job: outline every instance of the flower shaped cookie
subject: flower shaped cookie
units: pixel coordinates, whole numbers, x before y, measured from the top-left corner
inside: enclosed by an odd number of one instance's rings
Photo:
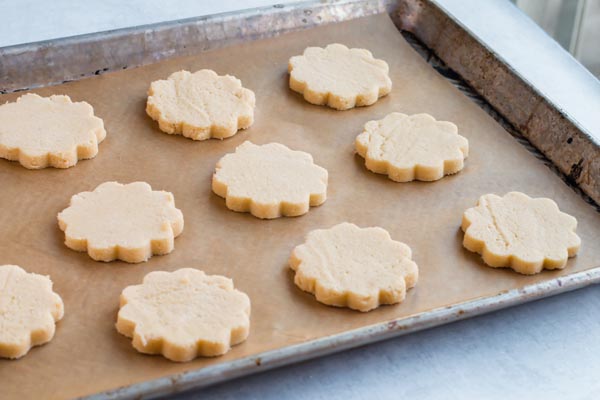
[[[327,170],[315,164],[311,155],[304,152],[291,150],[285,146],[277,143],[257,145],[247,141],[236,148],[235,153],[227,154],[217,163],[212,182],[212,189],[218,195],[226,199],[226,204],[229,209],[240,212],[249,212],[258,218],[269,219],[285,216],[297,216],[307,213],[310,206],[317,206],[325,202],[328,177]]]
[[[59,227],[65,232],[65,245],[75,251],[86,251],[91,258],[98,261],[112,261],[117,259],[132,263],[146,261],[153,255],[162,255],[170,253],[174,248],[174,239],[182,232],[184,225],[183,214],[175,206],[173,194],[163,191],[153,191],[146,182],[136,182],[124,185],[116,182],[105,182],[91,192],[83,192],[72,196],[70,206],[58,214]]]
[[[211,138],[223,139],[235,135],[238,130],[248,128],[253,122],[255,102],[255,96],[252,91],[242,87],[241,80],[229,75],[220,76],[211,70],[201,70],[194,73],[186,71],[181,71],[171,74],[168,79],[152,82],[148,94],[146,112],[153,119],[158,121],[160,130],[169,134],[180,134],[194,140],[205,140]]]
[[[294,282],[300,288],[315,295],[317,301],[329,305],[349,308],[365,312],[374,309],[383,304],[393,304],[401,302],[405,299],[406,291],[416,285],[418,278],[418,267],[411,259],[411,250],[406,244],[392,240],[388,232],[381,228],[375,227],[361,229],[354,224],[343,223],[328,229],[311,231],[307,236],[306,242],[293,250],[289,262],[290,268],[296,271]]]
[[[464,160],[468,155],[468,140],[457,133],[457,127],[452,123],[444,121],[437,121],[431,116],[427,114],[419,114],[410,116],[395,112],[378,121],[370,121],[365,124],[364,132],[357,136],[355,143],[356,150],[365,160],[366,168],[376,173],[385,174],[392,180],[399,182],[406,182],[414,180],[427,181],[439,180],[445,175],[456,173],[464,167]]]
[[[479,200],[477,206],[466,210],[463,215],[462,229],[465,233],[463,244],[468,250],[481,254],[485,263],[492,267],[509,267],[522,274],[534,274],[546,269],[561,269],[565,267],[569,257],[573,257],[579,250],[581,240],[575,232],[577,222],[575,218],[559,210],[555,202],[546,198],[532,198],[520,192],[511,192],[502,197],[491,194],[484,195]]]
[[[98,144],[104,140],[106,133],[102,120],[94,115],[93,107],[85,102],[72,102],[68,96],[60,95],[54,95],[46,98],[30,93],[18,98],[16,102],[0,105],[0,158],[18,162],[23,166],[29,169],[39,169],[48,167],[63,168],[73,167],[80,159],[89,159],[95,157],[98,152]]]
[[[123,290],[120,300],[121,305],[116,326],[119,333],[132,338],[134,348],[144,354],[161,354],[168,359],[181,362],[189,361],[199,356],[217,356],[227,353],[231,346],[243,342],[249,335],[250,301],[247,295],[235,289],[232,280],[225,277],[216,275],[210,276],[201,271],[189,268],[185,268],[172,272],[152,272],[146,275],[141,285],[129,286]]]
[[[27,272],[18,266],[14,265],[1,265],[0,270],[0,357],[15,359],[24,356],[34,346],[45,344],[53,338],[55,331],[55,322],[63,318],[64,311],[62,299],[52,289],[52,282],[49,277]]]
[[[392,83],[388,75],[389,67],[385,61],[374,58],[369,50],[355,48],[351,49],[341,44],[330,44],[324,48],[314,47],[307,47],[302,56],[295,56],[289,59],[288,70],[290,77],[289,84],[291,89],[303,95],[305,100],[310,103],[320,105],[325,105],[338,110],[346,110],[358,106],[366,106],[374,104],[379,98],[385,96],[391,91]]]

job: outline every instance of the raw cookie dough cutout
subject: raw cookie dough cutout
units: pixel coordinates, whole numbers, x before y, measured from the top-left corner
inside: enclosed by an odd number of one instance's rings
[[[194,140],[205,140],[211,138],[223,139],[235,135],[238,130],[249,128],[253,124],[255,101],[255,95],[251,90],[243,88],[240,80],[231,75],[219,76],[214,71],[205,69],[192,73],[185,71],[174,72],[165,80],[152,81],[148,94],[146,111],[149,116],[159,123],[160,130],[169,134],[179,134]]]
[[[319,302],[332,306],[345,307],[364,312],[372,310],[384,304],[393,304],[402,302],[405,298],[407,290],[415,286],[418,279],[418,267],[411,259],[411,250],[406,244],[392,240],[388,232],[379,227],[361,228],[351,223],[342,223],[331,228],[311,231],[307,236],[305,243],[296,247],[292,252],[289,262],[290,268],[296,271],[294,281],[299,288],[314,295]]]
[[[302,55],[291,57],[287,68],[290,74],[289,85],[292,90],[303,95],[307,102],[318,105],[325,105],[338,110],[345,110],[360,106],[366,106],[374,104],[379,98],[385,96],[391,91],[392,83],[388,75],[389,67],[385,61],[374,58],[370,51],[364,49],[354,48],[350,49],[342,44],[330,44],[324,48],[314,47],[307,47]]]
[[[233,281],[225,277],[216,275],[211,276],[195,269],[185,268],[170,272],[152,272],[145,276],[141,285],[130,286],[124,289],[120,298],[120,308],[116,325],[118,332],[133,339],[133,347],[141,353],[152,354],[161,354],[169,360],[181,362],[189,361],[199,356],[209,357],[222,355],[229,351],[232,346],[245,341],[249,334],[250,318],[250,300],[246,294],[234,288]]]
[[[582,242],[576,233],[577,219],[560,211],[556,203],[549,198],[532,198],[520,192],[511,192],[502,197],[492,194],[481,196],[476,207],[467,209],[463,214],[462,229],[465,233],[463,243],[466,249],[481,254],[485,263],[492,267],[509,267],[522,274],[536,274],[545,269],[561,269],[566,266],[568,258],[575,256]]]
[[[69,207],[58,214],[59,227],[65,232],[65,245],[74,250],[88,253],[91,258],[97,261],[107,261],[120,260],[132,263],[147,261],[153,255],[162,255],[170,253],[174,248],[174,238],[181,234],[184,226],[184,220],[181,211],[175,207],[174,197],[171,193],[163,191],[153,191],[149,184],[142,182],[123,184],[115,182],[104,182],[91,192],[83,192],[72,196]]]
[[[226,199],[226,206],[233,211],[248,212],[259,218],[270,219],[285,216],[298,216],[307,213],[310,206],[317,206],[325,203],[328,177],[327,170],[315,164],[311,155],[301,151],[294,151],[281,144],[273,143],[257,145],[247,141],[236,148],[235,153],[226,154],[217,164],[212,181],[212,189],[218,195]]]
[[[44,344],[52,340],[55,333],[55,323],[63,318],[64,312],[63,302],[60,296],[54,292],[52,288],[53,284],[49,277],[27,272],[18,266],[14,265],[0,265],[0,358],[16,359],[26,355],[32,347]]]
[[[440,180],[443,176],[456,173],[463,169],[465,159],[468,155],[469,146],[467,139],[457,133],[457,128],[455,124],[445,121],[436,121],[432,116],[425,114],[408,115],[395,112],[378,121],[370,121],[365,124],[363,133],[356,137],[355,146],[358,154],[364,158],[367,169],[373,172],[387,175],[392,180],[399,182],[407,182],[415,180],[426,181]]]
[[[0,104],[0,158],[18,162],[24,167],[30,169],[40,169],[48,167],[63,168],[71,167],[77,164],[78,160],[94,158],[98,152],[98,144],[104,140],[106,135],[102,119],[94,116],[94,111],[91,105],[85,102],[77,102],[73,103],[69,97],[64,95],[55,95],[48,97],[42,97],[32,93],[28,93],[18,98],[16,102]]]

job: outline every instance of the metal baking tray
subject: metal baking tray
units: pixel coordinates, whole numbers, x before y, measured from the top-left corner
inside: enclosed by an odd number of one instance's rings
[[[400,0],[393,1],[354,0],[326,3],[313,1],[196,18],[4,48],[0,49],[0,93],[10,93],[55,85],[165,61],[176,57],[196,55],[207,51],[281,35],[288,32],[313,29],[319,26],[338,23],[381,13],[388,13],[409,44],[434,68],[485,111],[536,157],[550,168],[584,200],[597,209],[600,195],[598,166],[590,161],[597,159],[600,149],[597,139],[524,80],[439,5],[437,1]],[[364,326],[239,358],[234,357],[176,374],[163,376],[89,396],[95,399],[121,399],[156,397],[221,382],[241,376],[421,330],[600,282],[600,266],[581,271],[549,276],[545,279],[494,294]],[[492,83],[486,78],[491,74],[502,77]],[[0,370],[10,367],[10,362],[1,361]],[[464,62],[464,54],[469,55],[469,62]]]

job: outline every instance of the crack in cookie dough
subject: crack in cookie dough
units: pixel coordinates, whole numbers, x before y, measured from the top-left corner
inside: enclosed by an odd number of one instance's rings
[[[18,98],[16,102],[0,105],[0,158],[18,162],[24,167],[30,169],[40,169],[48,167],[63,168],[68,168],[77,164],[78,160],[94,158],[98,152],[98,144],[104,140],[106,135],[102,119],[94,116],[94,111],[91,105],[85,102],[77,102],[73,103],[69,97],[64,95],[55,95],[48,97],[43,97],[30,93]]]
[[[52,340],[55,333],[55,323],[63,318],[64,312],[63,300],[52,289],[52,282],[49,277],[27,272],[18,266],[14,265],[0,265],[0,357],[15,359],[26,355],[32,347],[44,344]]]
[[[220,76],[211,70],[201,70],[194,73],[186,71],[180,71],[172,74],[165,80],[159,80],[151,83],[148,93],[146,112],[153,119],[158,121],[160,130],[170,134],[179,134],[194,140],[205,140],[211,138],[223,139],[235,135],[238,130],[249,128],[253,124],[255,101],[255,95],[251,90],[243,88],[240,80],[230,75]]]
[[[149,184],[142,182],[136,182],[124,185],[116,182],[105,182],[91,192],[83,192],[72,196],[69,207],[58,214],[59,227],[65,232],[65,246],[77,251],[86,251],[91,258],[97,261],[112,261],[117,259],[132,263],[147,261],[153,255],[162,255],[170,253],[174,248],[174,238],[181,234],[184,226],[183,214],[176,208],[173,195],[164,191],[153,191]]]
[[[365,312],[376,308],[384,304],[393,304],[402,302],[405,298],[407,290],[415,286],[418,279],[418,267],[411,259],[411,250],[406,244],[392,240],[388,232],[379,227],[361,228],[351,223],[342,223],[331,228],[311,231],[307,236],[305,243],[296,247],[291,254],[289,265],[295,272],[294,282],[301,289],[315,295],[317,301],[329,305],[349,308]]]
[[[141,353],[152,354],[161,354],[169,360],[181,362],[189,361],[199,356],[209,357],[222,355],[229,351],[232,346],[245,341],[249,334],[250,320],[250,300],[246,294],[234,288],[233,281],[225,277],[216,275],[210,276],[201,271],[189,267],[171,272],[152,272],[145,276],[141,285],[129,286],[123,290],[120,300],[120,308],[116,325],[118,332],[133,339],[133,347]]]
[[[507,249],[510,247],[510,243],[507,237],[509,236],[505,233],[503,228],[501,228],[491,202],[486,199],[482,199],[482,203],[486,208],[490,216],[492,223],[493,227],[497,232],[500,240],[503,244],[504,248]]]
[[[469,148],[467,139],[457,133],[457,127],[452,123],[444,121],[436,121],[432,116],[425,114],[408,115],[395,112],[388,115],[381,120],[366,122],[363,132],[356,137],[355,144],[357,153],[364,158],[367,169],[373,172],[387,175],[392,180],[399,182],[407,182],[415,180],[426,181],[437,181],[446,175],[457,173],[464,168],[464,160],[468,155]]]
[[[379,98],[385,96],[391,91],[392,83],[388,75],[389,67],[385,61],[374,58],[369,50],[355,48],[351,49],[341,44],[330,44],[324,48],[314,47],[307,47],[302,55],[290,58],[288,68],[290,74],[289,85],[292,90],[303,95],[305,100],[310,103],[320,105],[326,105],[337,110],[346,110],[358,106],[366,106],[374,104]]]
[[[247,141],[236,148],[235,153],[227,154],[217,163],[212,182],[212,189],[218,195],[226,199],[226,206],[233,211],[248,212],[259,218],[270,219],[285,216],[298,216],[307,213],[310,206],[318,206],[325,202],[326,198],[328,175],[327,170],[315,164],[311,155],[304,152],[291,150],[282,144],[272,143],[259,146]]]
[[[578,221],[573,217],[560,211],[553,200],[545,198],[532,198],[520,192],[511,192],[502,197],[492,194],[488,194],[481,197],[476,207],[467,209],[463,214],[462,229],[465,233],[463,243],[466,249],[481,254],[485,263],[492,267],[509,267],[522,274],[534,274],[546,269],[561,269],[566,266],[568,258],[575,256],[580,247],[581,241],[575,231]]]

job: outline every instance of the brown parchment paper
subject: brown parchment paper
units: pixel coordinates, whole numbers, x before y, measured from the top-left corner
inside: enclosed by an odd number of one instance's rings
[[[16,163],[0,160],[0,264],[14,263],[34,272],[50,275],[65,304],[65,318],[58,324],[54,340],[17,361],[0,360],[0,398],[70,398],[128,385],[254,354],[484,296],[600,265],[600,215],[486,114],[435,72],[405,41],[385,14],[260,41],[33,91],[45,95],[66,93],[76,100],[87,100],[104,121],[108,135],[96,157],[67,170],[28,171]],[[251,333],[248,340],[223,357],[181,364],[135,352],[129,340],[114,330],[119,294],[125,286],[139,283],[149,271],[173,269],[191,267],[232,277],[237,287],[249,294],[252,301]],[[420,268],[420,282],[401,305],[383,307],[367,314],[324,306],[295,287],[286,263],[290,252],[311,229],[327,227],[345,221],[388,229],[394,239],[408,243]],[[87,255],[66,249],[55,215],[68,205],[71,195],[110,180],[123,182],[148,181],[154,189],[172,191],[185,219],[185,231],[175,242],[174,253],[139,264],[93,262]],[[479,256],[462,249],[461,212],[474,205],[481,194],[503,193],[514,190],[555,199],[562,210],[577,217],[583,244],[580,254],[569,262],[567,269],[526,277],[510,271],[484,267]],[[312,154],[316,163],[329,170],[330,182],[327,202],[301,217],[265,221],[227,210],[223,200],[211,192],[211,174],[218,159],[246,140],[261,144],[275,141]],[[410,113],[428,112],[438,119],[453,121],[470,141],[470,155],[462,172],[433,183],[396,183],[366,170],[362,159],[354,154],[352,143],[366,121],[381,118],[391,111]],[[255,125],[230,139],[200,142],[161,133],[144,111],[148,84],[182,68],[192,71],[208,67],[222,74],[233,74],[257,94]],[[394,86],[391,94],[372,106],[342,112],[309,104],[288,89],[287,60],[312,44],[320,46],[333,42],[370,49],[376,57],[388,61]],[[0,96],[0,102],[14,101],[20,93]]]

